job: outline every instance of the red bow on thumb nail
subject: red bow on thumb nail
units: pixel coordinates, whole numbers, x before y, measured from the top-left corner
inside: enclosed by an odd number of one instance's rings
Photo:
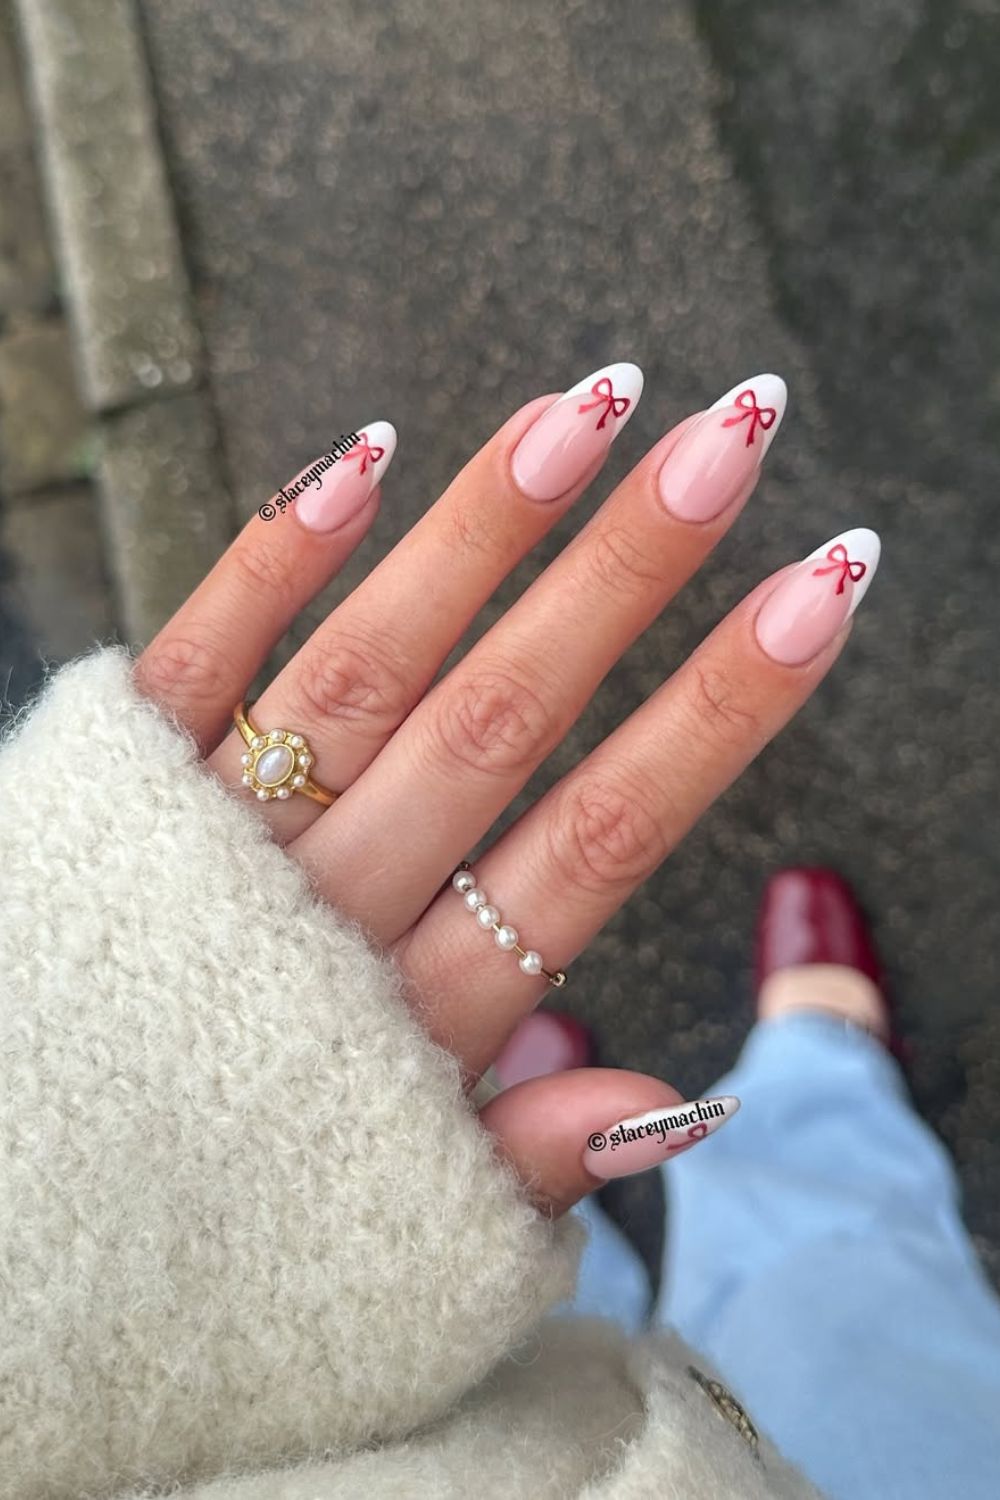
[[[702,1122],[690,1127],[686,1132],[688,1141],[693,1142],[703,1138],[708,1132],[708,1127],[706,1123]],[[676,1151],[685,1148],[686,1142],[682,1141],[669,1147],[669,1151]]]

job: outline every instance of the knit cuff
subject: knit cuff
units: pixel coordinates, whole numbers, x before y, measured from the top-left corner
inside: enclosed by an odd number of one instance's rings
[[[204,1479],[226,1467],[273,1463],[398,1435],[446,1410],[570,1290],[578,1245],[576,1225],[548,1222],[530,1205],[466,1102],[456,1061],[427,1038],[404,1005],[400,974],[354,924],[315,897],[302,870],[272,841],[256,811],[206,771],[190,738],[135,690],[128,653],[112,647],[61,668],[0,749],[5,898],[0,915],[3,1087],[0,1103],[0,1289],[2,1296],[0,1494],[56,1497],[137,1482]]]

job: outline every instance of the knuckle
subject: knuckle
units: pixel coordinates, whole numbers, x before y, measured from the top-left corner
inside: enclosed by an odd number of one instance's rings
[[[385,738],[393,733],[410,710],[410,695],[405,678],[380,649],[365,640],[339,633],[329,640],[315,639],[310,646],[297,687],[308,716],[316,723],[344,722],[368,735]]]
[[[700,666],[693,661],[690,665],[693,673],[693,686],[691,690],[691,714],[700,737],[721,745],[743,745],[756,740],[759,735],[760,723],[752,709],[747,707],[738,686],[730,675],[719,667]]]
[[[230,558],[230,564],[243,591],[255,597],[263,596],[266,603],[281,601],[283,606],[288,600],[290,588],[294,585],[294,574],[291,560],[280,548],[263,545],[245,545],[235,547]]]
[[[229,655],[208,633],[197,639],[183,634],[170,634],[161,642],[153,642],[138,659],[135,670],[136,682],[151,699],[166,704],[213,704],[225,697],[228,682],[224,664]]]
[[[538,691],[503,667],[480,667],[466,678],[443,688],[432,731],[433,751],[443,749],[448,760],[478,771],[507,776],[516,774],[535,764],[547,752],[553,733],[552,717]]]
[[[709,667],[692,662],[690,666],[693,674],[691,708],[698,734],[724,746],[745,745],[759,737],[759,722],[756,715],[748,708],[737,684],[728,672],[715,666]]]
[[[551,820],[549,858],[558,879],[569,887],[603,895],[620,888],[632,888],[660,864],[668,852],[664,832],[649,809],[650,797],[621,780],[612,781],[591,772],[581,773],[569,781]]]
[[[627,526],[616,524],[604,524],[595,532],[590,549],[590,567],[600,586],[608,592],[630,598],[647,595],[652,586],[662,582],[663,573],[655,558],[642,548],[639,538]]]

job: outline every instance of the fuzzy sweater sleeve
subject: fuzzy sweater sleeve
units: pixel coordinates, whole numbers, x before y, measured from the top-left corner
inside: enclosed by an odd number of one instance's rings
[[[356,927],[314,897],[300,868],[273,843],[253,810],[205,771],[189,738],[134,690],[128,653],[108,648],[60,669],[0,746],[3,891],[0,933],[0,1496],[27,1500],[110,1493],[133,1485],[208,1480],[231,1465],[279,1464],[320,1449],[332,1455],[400,1436],[438,1416],[483,1377],[570,1287],[578,1245],[573,1224],[550,1224],[527,1203],[466,1101],[455,1062],[426,1038],[403,1003],[400,975]]]

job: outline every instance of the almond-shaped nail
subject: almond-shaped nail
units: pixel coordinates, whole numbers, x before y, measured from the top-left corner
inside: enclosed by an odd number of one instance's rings
[[[833,640],[860,603],[870,585],[878,565],[881,549],[878,534],[867,528],[853,528],[822,545],[786,575],[766,599],[757,616],[755,628],[759,645],[771,659],[783,665],[796,666],[809,662]]]
[[[633,363],[617,363],[600,369],[557,399],[537,420],[520,441],[512,455],[511,468],[515,484],[529,498],[540,501],[556,499],[574,486],[605,453],[632,415],[643,390],[643,374]]]
[[[721,1128],[740,1109],[740,1100],[734,1096],[717,1096],[680,1104],[626,1119],[589,1135],[582,1159],[585,1170],[595,1177],[608,1180],[640,1172],[671,1158]]]
[[[394,426],[385,421],[376,421],[352,434],[359,440],[340,453],[332,450],[306,468],[280,492],[286,499],[293,499],[298,520],[309,530],[326,533],[339,528],[360,511],[388,468],[396,448],[397,436]]]
[[[705,522],[719,516],[752,481],[782,421],[787,401],[787,387],[778,375],[761,374],[736,386],[689,426],[663,463],[658,476],[659,491],[667,511],[684,522]]]

